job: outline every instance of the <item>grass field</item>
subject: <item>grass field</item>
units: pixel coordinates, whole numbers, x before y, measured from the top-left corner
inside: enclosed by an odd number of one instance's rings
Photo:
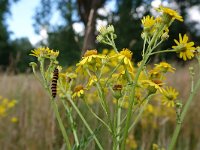
[[[6,117],[0,118],[0,150],[53,150],[62,149],[63,145],[62,137],[57,125],[48,97],[39,83],[35,80],[34,76],[30,74],[8,75],[2,73],[0,76],[0,95],[9,99],[15,99],[19,102]],[[170,115],[160,118],[153,118],[144,115],[144,119],[139,123],[134,131],[133,131],[135,146],[143,150],[151,149],[151,144],[156,143],[166,148],[174,129],[176,117]],[[200,94],[198,92],[188,112],[185,121],[183,122],[183,126],[176,148],[178,150],[200,150],[200,112],[199,114],[200,103],[199,99]],[[179,98],[184,101],[187,99],[190,88],[190,78],[188,72],[188,66],[183,67],[176,70],[175,74],[169,74],[168,80],[170,84],[177,88],[180,94]],[[107,145],[107,149],[109,150],[109,137],[102,131],[98,137],[105,141],[103,145]],[[9,119],[14,116],[18,118],[18,122],[12,123]],[[91,120],[88,110],[84,110],[83,114],[87,116]],[[79,129],[80,134],[84,132],[84,129]],[[93,143],[88,149],[93,149],[94,145]],[[81,128],[81,122],[77,124]],[[64,119],[67,116],[61,115]],[[145,122],[148,122],[145,126]]]

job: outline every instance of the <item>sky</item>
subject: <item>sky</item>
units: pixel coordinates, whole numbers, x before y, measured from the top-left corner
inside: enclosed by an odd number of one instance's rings
[[[33,18],[36,7],[39,5],[40,0],[20,0],[20,1],[16,3],[11,6],[11,14],[12,14],[7,20],[9,31],[13,32],[12,36],[11,34],[11,39],[19,38],[24,37],[28,37],[31,43],[34,45],[43,38],[48,36],[45,30],[42,30],[40,34],[40,35],[35,34],[33,26]],[[199,20],[200,13],[197,6],[193,6],[195,7],[187,11],[190,17],[188,17],[192,20],[195,20],[199,22],[200,24],[200,18]],[[114,9],[113,6],[115,5],[113,4],[114,0],[112,0],[111,3],[107,4],[105,8],[99,10],[99,13],[105,14]],[[75,23],[73,27],[75,28],[77,32],[82,32],[83,30],[83,24]],[[151,3],[153,7],[157,7],[161,4],[161,0],[155,0]],[[97,20],[97,29],[99,25],[106,25],[106,23],[105,21]],[[58,14],[54,13],[56,14],[54,18],[53,19],[54,21],[52,22],[57,22],[58,24]]]
[[[13,32],[12,36],[10,37],[13,39],[23,37],[28,37],[31,43],[34,44],[41,38],[40,36],[35,34],[33,26],[32,27],[33,21],[34,11],[40,0],[20,0],[20,1],[12,5],[11,6],[11,15],[7,20],[8,27],[11,32]]]

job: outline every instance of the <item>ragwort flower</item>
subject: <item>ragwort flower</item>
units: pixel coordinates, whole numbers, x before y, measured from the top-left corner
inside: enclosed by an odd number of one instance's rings
[[[164,73],[169,72],[174,72],[175,68],[172,67],[169,63],[165,62],[160,62],[159,64],[155,64],[156,67],[154,68],[157,70],[159,70]]]
[[[182,22],[183,20],[182,16],[179,15],[178,12],[167,7],[160,6],[157,10],[161,12],[165,15],[171,19],[169,20],[174,19],[178,20]]]
[[[158,80],[150,81],[152,80],[142,80],[140,81],[143,87],[144,85],[147,89],[150,95],[151,94],[156,93],[157,90],[159,90],[162,94],[163,90],[161,87],[163,83],[162,82],[158,82]]]
[[[183,37],[182,38],[181,34],[179,34],[179,43],[176,39],[174,40],[177,45],[178,46],[172,46],[172,48],[176,50],[177,53],[179,53],[179,56],[181,59],[182,57],[185,62],[187,59],[192,59],[190,58],[194,57],[194,53],[196,49],[194,46],[194,42],[188,42],[188,37],[185,33]]]
[[[91,63],[96,61],[94,60],[101,59],[105,58],[106,57],[102,55],[98,55],[98,53],[96,49],[92,50],[87,50],[82,59],[77,65],[78,66],[82,66],[88,63]]]
[[[126,48],[122,49],[122,51],[119,51],[121,52],[115,55],[117,56],[119,61],[121,61],[126,65],[131,68],[131,71],[133,71],[133,68],[131,60],[132,58],[132,53],[129,49]]]
[[[153,25],[154,27],[154,25],[156,22],[153,16],[149,17],[151,16],[148,15],[144,17],[143,18],[141,21],[144,28],[151,28]]]
[[[55,51],[50,49],[47,47],[42,47],[38,48],[30,51],[32,52],[30,55],[40,58],[55,58],[59,55],[59,51]]]
[[[168,107],[174,107],[175,105],[175,100],[176,100],[179,93],[173,88],[171,87],[167,87],[167,88],[163,90],[162,94],[163,94],[162,104],[167,106]]]
[[[84,92],[84,88],[83,85],[77,85],[74,89],[74,95],[73,93],[72,98],[79,97],[83,96]]]

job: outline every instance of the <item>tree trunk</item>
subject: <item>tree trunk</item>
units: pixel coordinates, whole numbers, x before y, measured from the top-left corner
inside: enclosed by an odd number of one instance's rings
[[[104,4],[105,0],[92,0],[94,1],[88,0],[78,0],[79,13],[82,20],[85,26],[85,33],[83,45],[82,52],[81,56],[82,55],[87,51],[85,50],[94,49],[95,47],[95,31],[96,23],[97,13],[97,9],[99,8]]]

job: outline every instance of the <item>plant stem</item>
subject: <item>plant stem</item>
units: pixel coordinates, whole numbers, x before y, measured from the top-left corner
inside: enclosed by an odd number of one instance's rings
[[[116,134],[117,138],[117,150],[119,150],[120,146],[120,137],[121,123],[121,106],[118,105],[117,112],[117,130]]]
[[[135,94],[135,87],[137,86],[137,82],[140,74],[148,58],[148,56],[146,53],[139,68],[137,71],[135,78],[133,83],[135,84],[133,87],[133,89],[130,94],[130,104],[129,106],[126,120],[124,133],[123,138],[122,146],[122,150],[125,150],[125,147],[126,139],[128,135],[128,131],[130,124],[132,114],[132,110],[134,102]]]
[[[153,95],[148,96],[150,97],[145,98],[143,101],[146,99],[146,100],[142,108],[140,108],[140,110],[134,121],[128,130],[129,131],[135,126],[141,117],[142,114],[148,103],[150,99]]]
[[[70,150],[71,150],[71,145],[68,138],[66,131],[60,116],[57,105],[54,99],[52,98],[51,97],[51,101],[54,111],[55,114],[58,122],[59,124],[59,126],[61,130],[62,134],[67,145],[67,149]]]
[[[151,41],[148,46],[147,49],[147,50],[144,56],[140,66],[138,69],[133,83],[136,85],[134,86],[133,84],[133,89],[130,94],[130,105],[129,105],[127,117],[125,127],[123,139],[122,146],[122,150],[125,150],[126,139],[128,135],[128,130],[129,128],[132,115],[132,110],[134,102],[135,96],[135,91],[139,76],[149,57],[152,52],[153,49],[151,47],[154,43],[157,38],[163,29],[164,29],[165,25],[163,25],[157,33],[155,33],[151,40]]]
[[[86,100],[85,103],[89,110],[94,116],[95,117],[101,122],[103,123],[110,133],[111,132],[112,132],[110,128],[106,123],[106,122],[103,121],[92,109],[93,108],[89,108],[91,107],[87,104]],[[85,101],[85,98],[84,99]]]
[[[200,85],[200,79],[199,79],[196,84],[193,91],[191,91],[190,95],[186,103],[180,116],[180,121],[183,122],[185,116],[192,101]],[[173,134],[171,142],[169,146],[169,150],[173,150],[177,140],[181,127],[181,123],[177,123],[176,126],[176,127]]]
[[[78,114],[81,119],[86,127],[90,133],[92,135],[93,135],[95,141],[100,150],[103,150],[103,148],[100,143],[95,134],[94,133],[85,119],[82,114],[74,103],[73,100],[72,100],[70,95],[66,94],[67,99],[68,99],[75,110]]]
[[[167,50],[157,51],[150,54],[151,55],[157,54],[160,53],[172,52],[176,52],[176,50],[170,49],[172,50]]]
[[[65,101],[62,99],[62,102],[66,110],[69,117],[69,119],[71,126],[75,141],[76,146],[78,149],[79,145],[79,142],[76,129],[75,126],[75,125],[71,112],[70,108],[66,105]]]

